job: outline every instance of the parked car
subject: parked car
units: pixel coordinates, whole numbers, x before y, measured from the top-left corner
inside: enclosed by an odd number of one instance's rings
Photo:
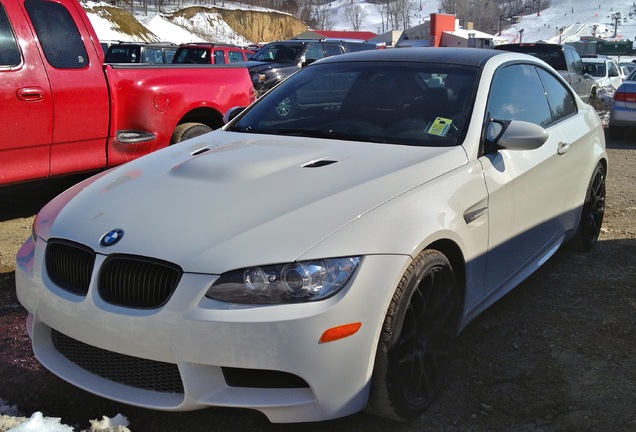
[[[628,127],[636,127],[636,70],[634,70],[618,88],[614,94],[610,109],[609,130],[612,137],[618,139],[622,138]]]
[[[104,53],[105,55],[107,52],[109,47],[113,45],[121,43],[121,41],[105,40],[100,40],[100,46],[101,46]]]
[[[345,416],[366,408],[391,419],[410,420],[421,415],[440,392],[458,331],[530,275],[565,243],[589,251],[598,239],[604,213],[607,160],[602,122],[592,107],[582,102],[558,73],[535,57],[517,53],[468,48],[404,49],[364,51],[329,57],[303,68],[239,114],[223,128],[157,152],[84,181],[47,204],[35,220],[32,236],[18,252],[15,276],[18,299],[28,312],[27,326],[37,358],[51,371],[85,390],[129,404],[176,412],[219,405],[261,410],[272,422],[309,422]],[[290,115],[281,120],[275,109],[284,100],[294,101]]]
[[[252,57],[247,66],[250,71],[254,87],[260,96],[298,70],[305,64],[330,56],[359,51],[377,49],[375,44],[359,41],[352,41],[324,39],[320,40],[292,40],[273,42],[265,45]]]
[[[636,70],[636,63],[629,61],[631,62],[626,62],[624,61],[619,63],[619,66],[625,67],[629,70],[630,74],[635,68]]]
[[[173,63],[184,64],[224,64],[242,62],[247,61],[254,53],[254,51],[234,45],[227,44],[205,43],[193,43],[179,46],[179,47],[173,59]]]
[[[607,58],[583,58],[584,69],[586,73],[594,77],[599,87],[607,87],[615,89],[621,84],[622,80],[617,62]]]
[[[171,63],[176,51],[178,47],[176,44],[163,42],[159,43],[127,42],[121,42],[110,46],[105,56],[105,63],[150,63],[154,64]]]
[[[629,69],[625,66],[623,66],[619,65],[619,74],[621,78],[621,82],[624,81],[625,81],[630,74],[631,73]]]

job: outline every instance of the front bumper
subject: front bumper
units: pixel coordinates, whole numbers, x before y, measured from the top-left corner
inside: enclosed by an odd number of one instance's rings
[[[406,256],[370,256],[365,258],[348,286],[332,298],[312,303],[253,307],[234,305],[209,299],[204,295],[216,276],[184,273],[175,292],[166,304],[156,309],[134,309],[117,306],[104,302],[96,291],[97,273],[106,256],[98,255],[87,296],[73,294],[58,287],[48,277],[44,263],[45,241],[29,241],[18,252],[16,279],[18,299],[30,314],[29,325],[35,354],[43,365],[67,381],[90,392],[128,404],[163,410],[184,411],[213,406],[252,408],[261,411],[273,422],[299,422],[324,420],[352,414],[364,408],[367,402],[376,347],[385,313],[399,279],[411,259]],[[362,322],[360,330],[350,337],[328,343],[320,343],[319,338],[326,329],[352,322]],[[165,372],[151,373],[155,367],[173,367],[178,383],[164,386],[147,383]],[[134,380],[127,378],[147,369],[148,375]],[[104,372],[101,363],[108,363],[109,372]]]

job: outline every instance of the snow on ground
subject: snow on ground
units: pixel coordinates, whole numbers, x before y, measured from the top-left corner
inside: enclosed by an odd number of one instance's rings
[[[20,413],[15,405],[7,405],[0,397],[0,431],[13,432],[75,432],[74,428],[70,426],[62,424],[60,418],[45,417],[41,412],[36,412],[32,414],[30,418],[20,417]],[[81,432],[131,432],[127,427],[129,423],[127,418],[118,413],[115,417],[111,418],[104,416],[99,420],[90,420],[90,428]]]

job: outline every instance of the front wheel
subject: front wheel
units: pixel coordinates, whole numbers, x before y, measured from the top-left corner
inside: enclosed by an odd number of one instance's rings
[[[451,264],[441,252],[434,250],[424,250],[413,262],[403,276],[394,294],[385,318],[376,355],[368,410],[375,414],[396,420],[407,421],[419,417],[434,400],[440,391],[454,348],[461,313],[459,289]]]
[[[578,228],[575,237],[571,240],[570,245],[573,249],[585,252],[591,250],[596,243],[599,237],[605,209],[605,167],[600,163],[598,163],[593,173],[586,193],[586,197],[583,206]]]

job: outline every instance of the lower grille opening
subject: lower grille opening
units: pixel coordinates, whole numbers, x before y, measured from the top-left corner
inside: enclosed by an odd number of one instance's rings
[[[184,393],[183,384],[176,364],[154,361],[125,355],[109,351],[86,344],[71,338],[55,330],[51,330],[52,341],[55,348],[66,358],[83,369],[93,374],[114,382],[141,389],[167,393]]]
[[[298,376],[286,372],[266,370],[250,369],[222,367],[222,371],[227,385],[232,387],[255,388],[308,388],[309,386],[307,382]]]

